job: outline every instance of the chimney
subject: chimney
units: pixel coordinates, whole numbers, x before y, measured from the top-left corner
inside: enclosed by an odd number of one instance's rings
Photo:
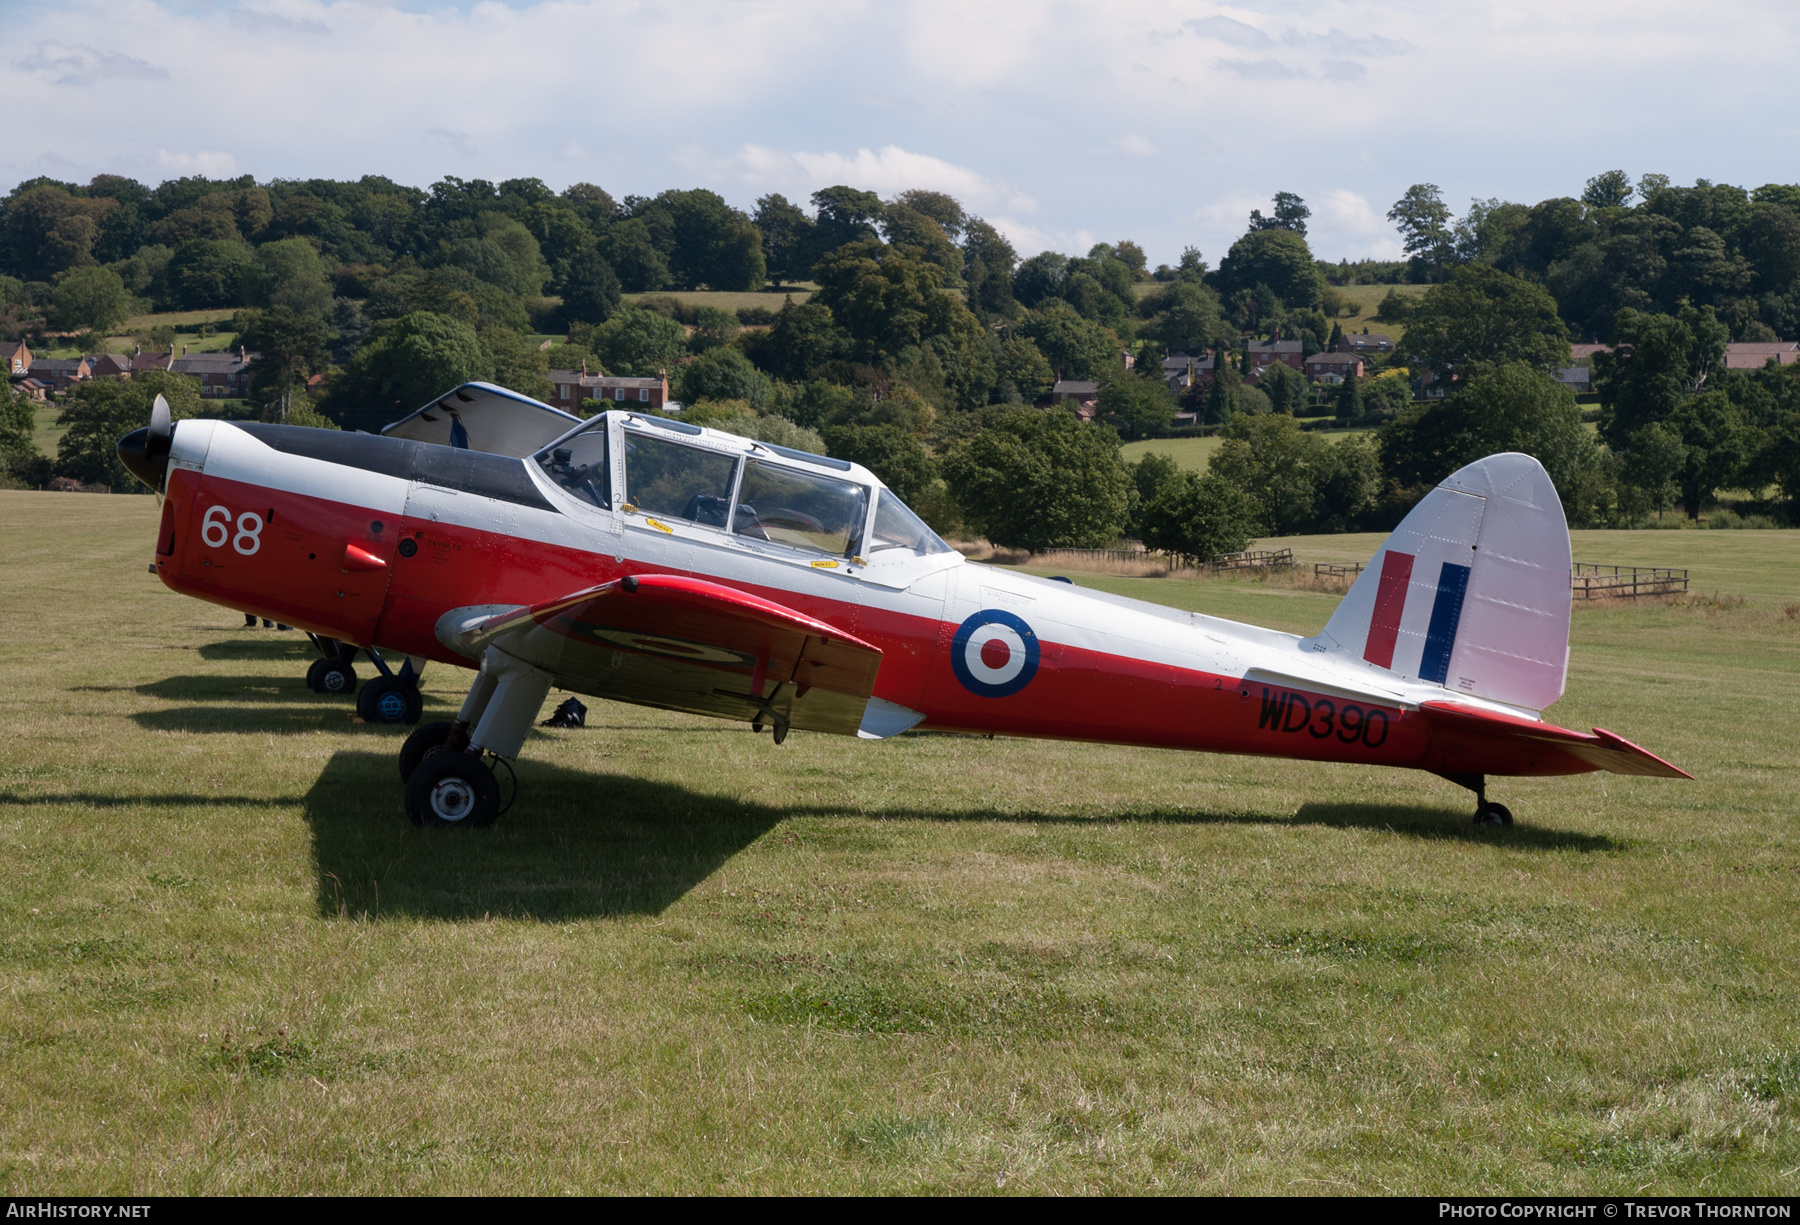
[[[142,354],[142,350],[141,345],[134,344],[134,356],[138,356]]]
[[[1272,330],[1272,336],[1271,343],[1278,343],[1281,339],[1281,328],[1277,324]]]
[[[181,347],[181,355],[186,356],[188,352],[188,346],[184,344]]]
[[[240,355],[240,361],[247,363],[247,355],[245,346],[240,345],[239,349]]]

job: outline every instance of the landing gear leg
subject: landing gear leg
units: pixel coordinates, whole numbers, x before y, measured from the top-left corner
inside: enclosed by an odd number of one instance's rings
[[[516,757],[548,694],[553,677],[494,648],[489,648],[456,721],[448,726],[435,753],[427,743],[418,744],[419,759],[408,771],[408,751],[442,725],[430,725],[412,734],[402,752],[401,769],[406,778],[405,804],[409,817],[417,824],[440,826],[464,824],[489,825],[500,815],[500,788],[482,759],[489,753],[503,761]]]
[[[1477,803],[1473,821],[1476,826],[1489,825],[1512,826],[1514,817],[1505,805],[1487,799],[1485,774],[1440,773],[1440,777],[1474,792]]]

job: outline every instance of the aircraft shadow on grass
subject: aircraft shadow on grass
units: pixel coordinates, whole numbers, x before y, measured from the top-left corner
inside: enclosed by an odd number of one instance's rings
[[[517,766],[527,800],[489,829],[418,829],[402,812],[402,787],[392,753],[347,751],[334,755],[301,804],[311,830],[319,879],[318,907],[326,915],[479,919],[489,915],[545,919],[661,913],[794,811],[625,776],[587,773],[528,758]]]
[[[660,913],[777,825],[788,818],[853,816],[870,821],[980,822],[1094,826],[1111,820],[1174,825],[1299,825],[1370,830],[1422,839],[1483,842],[1510,850],[1592,852],[1622,849],[1614,839],[1522,824],[1506,830],[1471,826],[1466,813],[1435,806],[1309,804],[1294,816],[1180,811],[1093,817],[986,810],[893,809],[874,812],[827,804],[769,805],[721,796],[671,783],[571,770],[535,757],[518,765],[526,800],[491,829],[417,829],[401,813],[402,789],[391,754],[347,750],[334,756],[302,802],[311,829],[319,881],[317,903],[321,914],[375,918],[401,916],[456,920],[498,916],[550,919]]]
[[[248,661],[297,661],[305,664],[320,656],[309,640],[296,634],[279,639],[242,641],[229,640],[205,644],[197,648],[198,657],[207,660]]]

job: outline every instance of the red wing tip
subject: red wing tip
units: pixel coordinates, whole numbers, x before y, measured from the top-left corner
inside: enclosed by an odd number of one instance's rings
[[[1684,779],[1692,780],[1694,776],[1653,753],[1620,736],[1605,729],[1595,727],[1593,734],[1609,746],[1636,754],[1656,763],[1672,773],[1672,775]]]

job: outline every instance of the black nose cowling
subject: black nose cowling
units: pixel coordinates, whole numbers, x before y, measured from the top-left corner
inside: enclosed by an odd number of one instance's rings
[[[161,455],[153,458],[150,449],[150,429],[144,426],[121,437],[117,445],[117,452],[125,467],[152,489],[161,491],[168,462],[168,454],[165,448]]]
[[[117,450],[121,460],[132,473],[154,490],[162,492],[169,459],[174,429],[170,408],[163,396],[159,395],[154,400],[150,425],[128,433],[118,441]]]

